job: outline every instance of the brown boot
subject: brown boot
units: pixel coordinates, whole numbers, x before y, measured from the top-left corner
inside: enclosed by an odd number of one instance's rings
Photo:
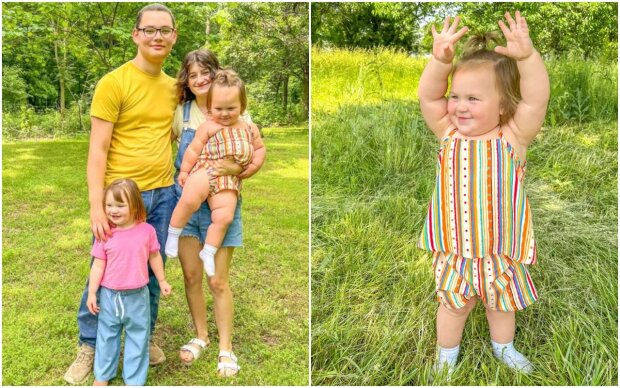
[[[157,365],[163,363],[166,359],[165,355],[161,349],[153,342],[151,341],[149,344],[149,364],[152,365]]]
[[[89,345],[83,344],[79,348],[77,356],[75,360],[64,375],[64,380],[71,384],[83,384],[86,380],[93,368],[95,349]]]

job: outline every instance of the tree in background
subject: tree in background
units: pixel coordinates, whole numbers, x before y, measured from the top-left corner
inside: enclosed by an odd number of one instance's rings
[[[465,2],[455,3],[312,3],[312,42],[319,47],[351,47],[370,48],[379,46],[395,48],[419,54],[431,52],[432,42],[429,22],[440,24],[446,15],[462,17],[462,25],[466,25],[473,31],[485,31],[500,30],[496,22],[502,19],[505,12],[519,10],[527,19],[535,45],[542,54],[558,56],[571,55],[586,58],[597,58],[614,61],[617,57],[618,25],[618,3],[522,3],[484,3]]]
[[[8,78],[3,83],[3,109],[7,111],[38,112],[60,112],[58,126],[64,134],[65,112],[77,116],[78,128],[72,131],[85,131],[89,121],[85,116],[95,84],[102,76],[135,56],[135,46],[129,33],[134,26],[137,13],[146,3],[3,3],[3,75]],[[263,125],[305,120],[307,116],[308,86],[308,12],[306,3],[263,4],[209,3],[175,3],[168,5],[175,15],[179,38],[162,70],[175,77],[186,52],[203,47],[214,49],[223,64],[235,68],[244,77],[252,94],[253,106],[265,110],[268,114],[257,113]],[[11,125],[11,120],[3,120],[4,125]],[[303,107],[296,110],[289,106]]]
[[[400,48],[409,51],[416,51],[417,45],[421,38],[421,30],[419,26],[425,22],[423,21],[435,12],[445,9],[445,5],[441,3],[312,3],[312,43],[318,46],[353,47],[370,48],[378,46]]]
[[[249,92],[251,112],[261,120],[266,120],[270,116],[304,119],[308,117],[309,107],[309,66],[308,41],[308,7],[306,3],[241,3],[237,4],[218,5],[207,20],[207,47],[217,53],[221,62],[235,69],[245,81],[251,84]],[[279,101],[277,106],[260,105],[264,100]],[[299,109],[294,109],[295,103]]]

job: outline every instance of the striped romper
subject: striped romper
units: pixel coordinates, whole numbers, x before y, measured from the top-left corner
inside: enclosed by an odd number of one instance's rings
[[[525,163],[521,163],[512,147],[506,140],[500,130],[498,138],[489,140],[469,140],[454,137],[455,128],[442,140],[437,161],[437,174],[435,188],[417,247],[433,251],[433,267],[438,301],[447,307],[455,309],[461,308],[473,295],[478,295],[486,306],[494,310],[509,311],[521,310],[539,299],[526,266],[536,262],[536,245],[533,233],[532,216],[524,189]]]
[[[249,128],[223,128],[210,138],[204,146],[200,155],[196,163],[188,175],[190,175],[203,168],[210,176],[210,187],[209,196],[214,195],[223,190],[236,190],[239,194],[241,187],[241,180],[236,176],[229,175],[219,176],[215,176],[207,161],[220,159],[231,156],[234,158],[234,161],[244,167],[250,163],[253,157],[253,135]]]

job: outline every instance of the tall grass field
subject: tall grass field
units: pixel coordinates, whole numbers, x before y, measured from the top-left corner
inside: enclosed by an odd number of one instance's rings
[[[311,371],[313,385],[618,385],[618,339],[617,78],[617,65],[555,58],[546,62],[552,85],[552,96],[545,126],[529,149],[526,188],[533,213],[539,261],[529,269],[541,299],[517,315],[516,347],[534,363],[534,372],[527,376],[510,370],[493,357],[484,308],[479,304],[469,317],[464,332],[458,366],[451,379],[432,378],[436,342],[435,323],[436,308],[430,253],[416,248],[435,180],[435,160],[439,143],[423,121],[417,101],[417,83],[427,60],[388,50],[312,50],[312,202]]]
[[[262,170],[244,183],[242,212],[244,231],[244,247],[234,250],[230,282],[234,297],[233,347],[242,368],[237,377],[230,379],[218,378],[216,370],[218,350],[212,300],[204,280],[211,345],[191,367],[184,367],[178,359],[179,348],[194,336],[189,310],[185,298],[182,272],[179,260],[167,260],[166,276],[173,288],[171,296],[161,298],[158,320],[154,336],[167,358],[163,364],[150,368],[147,385],[171,386],[196,385],[308,385],[308,365],[308,127],[300,128],[263,128],[268,155]],[[65,385],[63,375],[76,356],[78,333],[77,310],[89,271],[91,238],[85,169],[88,146],[88,138],[12,142],[2,144],[3,179],[2,330],[2,385]],[[111,385],[122,385],[121,370]],[[94,381],[91,373],[87,385]]]

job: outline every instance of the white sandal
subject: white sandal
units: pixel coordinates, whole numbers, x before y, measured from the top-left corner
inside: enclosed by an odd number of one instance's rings
[[[180,350],[188,351],[193,355],[193,359],[190,361],[184,361],[182,358],[181,361],[184,365],[189,366],[193,364],[200,356],[205,347],[210,344],[198,338],[193,338],[186,344],[181,347]],[[200,348],[198,349],[195,347],[190,345],[196,345]]]
[[[237,362],[237,358],[232,351],[220,350],[218,357],[218,361],[217,370],[219,375],[220,370],[225,369],[229,369],[235,372],[235,373],[229,376],[224,376],[220,374],[221,377],[231,377],[237,374],[240,369],[240,367]],[[220,362],[221,357],[226,357],[230,358],[233,362]]]

